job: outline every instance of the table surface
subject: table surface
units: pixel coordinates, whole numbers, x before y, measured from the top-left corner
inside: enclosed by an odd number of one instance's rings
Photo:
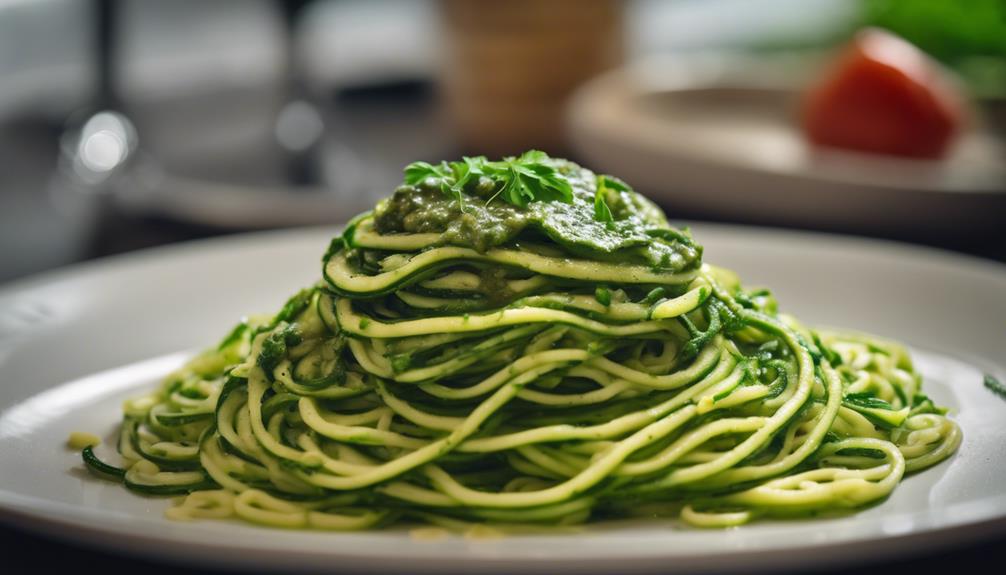
[[[116,555],[55,541],[42,536],[26,533],[15,528],[0,527],[0,546],[5,558],[5,573],[48,573],[68,568],[79,569],[84,566],[96,566],[103,575],[132,574],[154,575],[187,573],[200,574],[223,574],[229,571],[181,566],[138,558]],[[860,574],[866,566],[872,572],[881,572],[891,574],[904,572],[923,573],[939,572],[956,573],[962,568],[1006,564],[1006,537],[999,537],[981,543],[964,546],[937,553],[931,553],[921,548],[913,557],[874,563],[833,568],[823,564],[818,572],[823,575]]]

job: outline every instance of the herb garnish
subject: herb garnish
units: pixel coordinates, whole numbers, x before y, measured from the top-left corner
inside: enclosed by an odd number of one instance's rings
[[[411,185],[427,184],[438,185],[445,194],[454,196],[463,204],[463,193],[477,186],[491,186],[491,194],[486,203],[491,203],[497,196],[513,205],[523,207],[533,201],[557,201],[571,203],[573,199],[572,187],[565,177],[550,164],[548,155],[538,150],[530,150],[517,157],[508,157],[498,161],[490,161],[484,156],[464,157],[462,161],[445,162],[435,165],[424,162],[414,162],[405,168],[404,183]]]
[[[605,176],[597,176],[594,206],[594,220],[601,222],[613,222],[614,218],[607,203],[605,198],[607,189],[605,185]]]
[[[991,391],[1002,398],[1006,400],[1006,386],[993,376],[985,373],[984,378],[984,386]]]
[[[596,221],[605,222],[614,222],[614,218],[607,202],[607,196],[608,190],[623,192],[632,191],[625,183],[618,179],[611,176],[603,175],[599,175],[596,179],[596,186],[594,208],[594,217]]]
[[[610,306],[612,298],[611,293],[609,289],[603,286],[598,286],[595,290],[595,299],[600,303],[605,306]]]

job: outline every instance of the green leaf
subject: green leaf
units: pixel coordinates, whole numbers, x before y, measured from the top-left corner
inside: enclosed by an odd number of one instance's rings
[[[523,152],[518,161],[521,163],[529,164],[534,163],[540,163],[548,160],[549,158],[545,153],[539,150],[532,150],[534,149]]]
[[[522,185],[519,180],[515,175],[511,174],[503,180],[503,186],[501,190],[501,197],[506,201],[511,204],[523,207],[527,203],[524,199],[522,191]]]
[[[485,173],[485,168],[489,161],[484,156],[464,157],[462,162],[450,162],[449,167],[451,172],[450,176],[441,180],[441,190],[447,195],[454,195],[464,210],[464,190],[473,182],[477,183]]]
[[[598,177],[603,179],[604,188],[622,192],[631,192],[633,191],[631,187],[620,179],[616,177],[608,175],[602,175]]]
[[[608,188],[606,184],[606,176],[602,175],[597,177],[594,206],[594,219],[601,222],[614,222],[614,218],[610,209],[606,201],[606,196]]]
[[[451,164],[454,174],[455,182],[451,187],[451,191],[456,194],[462,193],[466,186],[473,182],[477,183],[480,178],[485,175],[485,168],[488,162],[484,156],[478,156],[476,157],[463,157],[463,162],[455,162]]]
[[[435,179],[442,180],[451,176],[449,169],[446,164],[441,163],[438,167],[422,161],[409,164],[404,171],[404,183],[411,185],[418,185],[431,178]]]

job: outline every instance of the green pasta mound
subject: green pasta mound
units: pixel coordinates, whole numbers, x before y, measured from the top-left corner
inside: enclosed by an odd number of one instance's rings
[[[183,495],[166,513],[173,519],[234,518],[271,526],[341,530],[376,528],[401,522],[428,523],[455,529],[483,523],[501,526],[564,525],[631,516],[679,518],[699,527],[733,526],[761,517],[797,517],[846,512],[884,500],[904,477],[948,458],[961,442],[959,427],[921,391],[921,379],[902,345],[862,334],[809,330],[782,313],[768,289],[746,289],[732,272],[702,262],[702,249],[688,231],[671,227],[660,210],[622,181],[535,151],[493,162],[481,157],[434,165],[418,162],[406,168],[404,183],[388,198],[352,221],[323,255],[323,280],[293,296],[275,316],[243,320],[218,346],[193,358],[150,395],[127,401],[118,444],[122,467],[103,463],[89,447],[83,456],[90,469],[142,494]]]

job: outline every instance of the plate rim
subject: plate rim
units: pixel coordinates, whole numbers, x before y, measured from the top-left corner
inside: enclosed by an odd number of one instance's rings
[[[105,552],[149,560],[155,558],[179,565],[207,567],[234,570],[243,567],[278,569],[294,573],[315,573],[322,572],[351,573],[363,567],[370,573],[400,573],[405,563],[413,573],[472,573],[471,569],[485,574],[511,573],[516,569],[532,572],[575,571],[582,574],[611,573],[613,568],[622,573],[686,573],[729,572],[742,567],[744,572],[763,572],[772,569],[809,566],[807,556],[812,554],[819,567],[847,567],[895,558],[925,542],[928,552],[944,552],[966,545],[989,541],[1006,532],[1006,515],[934,530],[916,531],[879,538],[809,544],[794,548],[746,549],[720,553],[712,563],[709,553],[598,557],[583,559],[541,556],[510,559],[494,555],[461,555],[432,557],[419,554],[388,556],[340,551],[302,550],[277,554],[269,550],[262,550],[231,544],[148,536],[102,524],[91,526],[84,525],[85,517],[76,522],[48,512],[34,513],[6,505],[0,491],[0,524],[70,543],[80,543]],[[292,565],[287,561],[292,554],[299,561]],[[340,563],[333,571],[332,562]]]

